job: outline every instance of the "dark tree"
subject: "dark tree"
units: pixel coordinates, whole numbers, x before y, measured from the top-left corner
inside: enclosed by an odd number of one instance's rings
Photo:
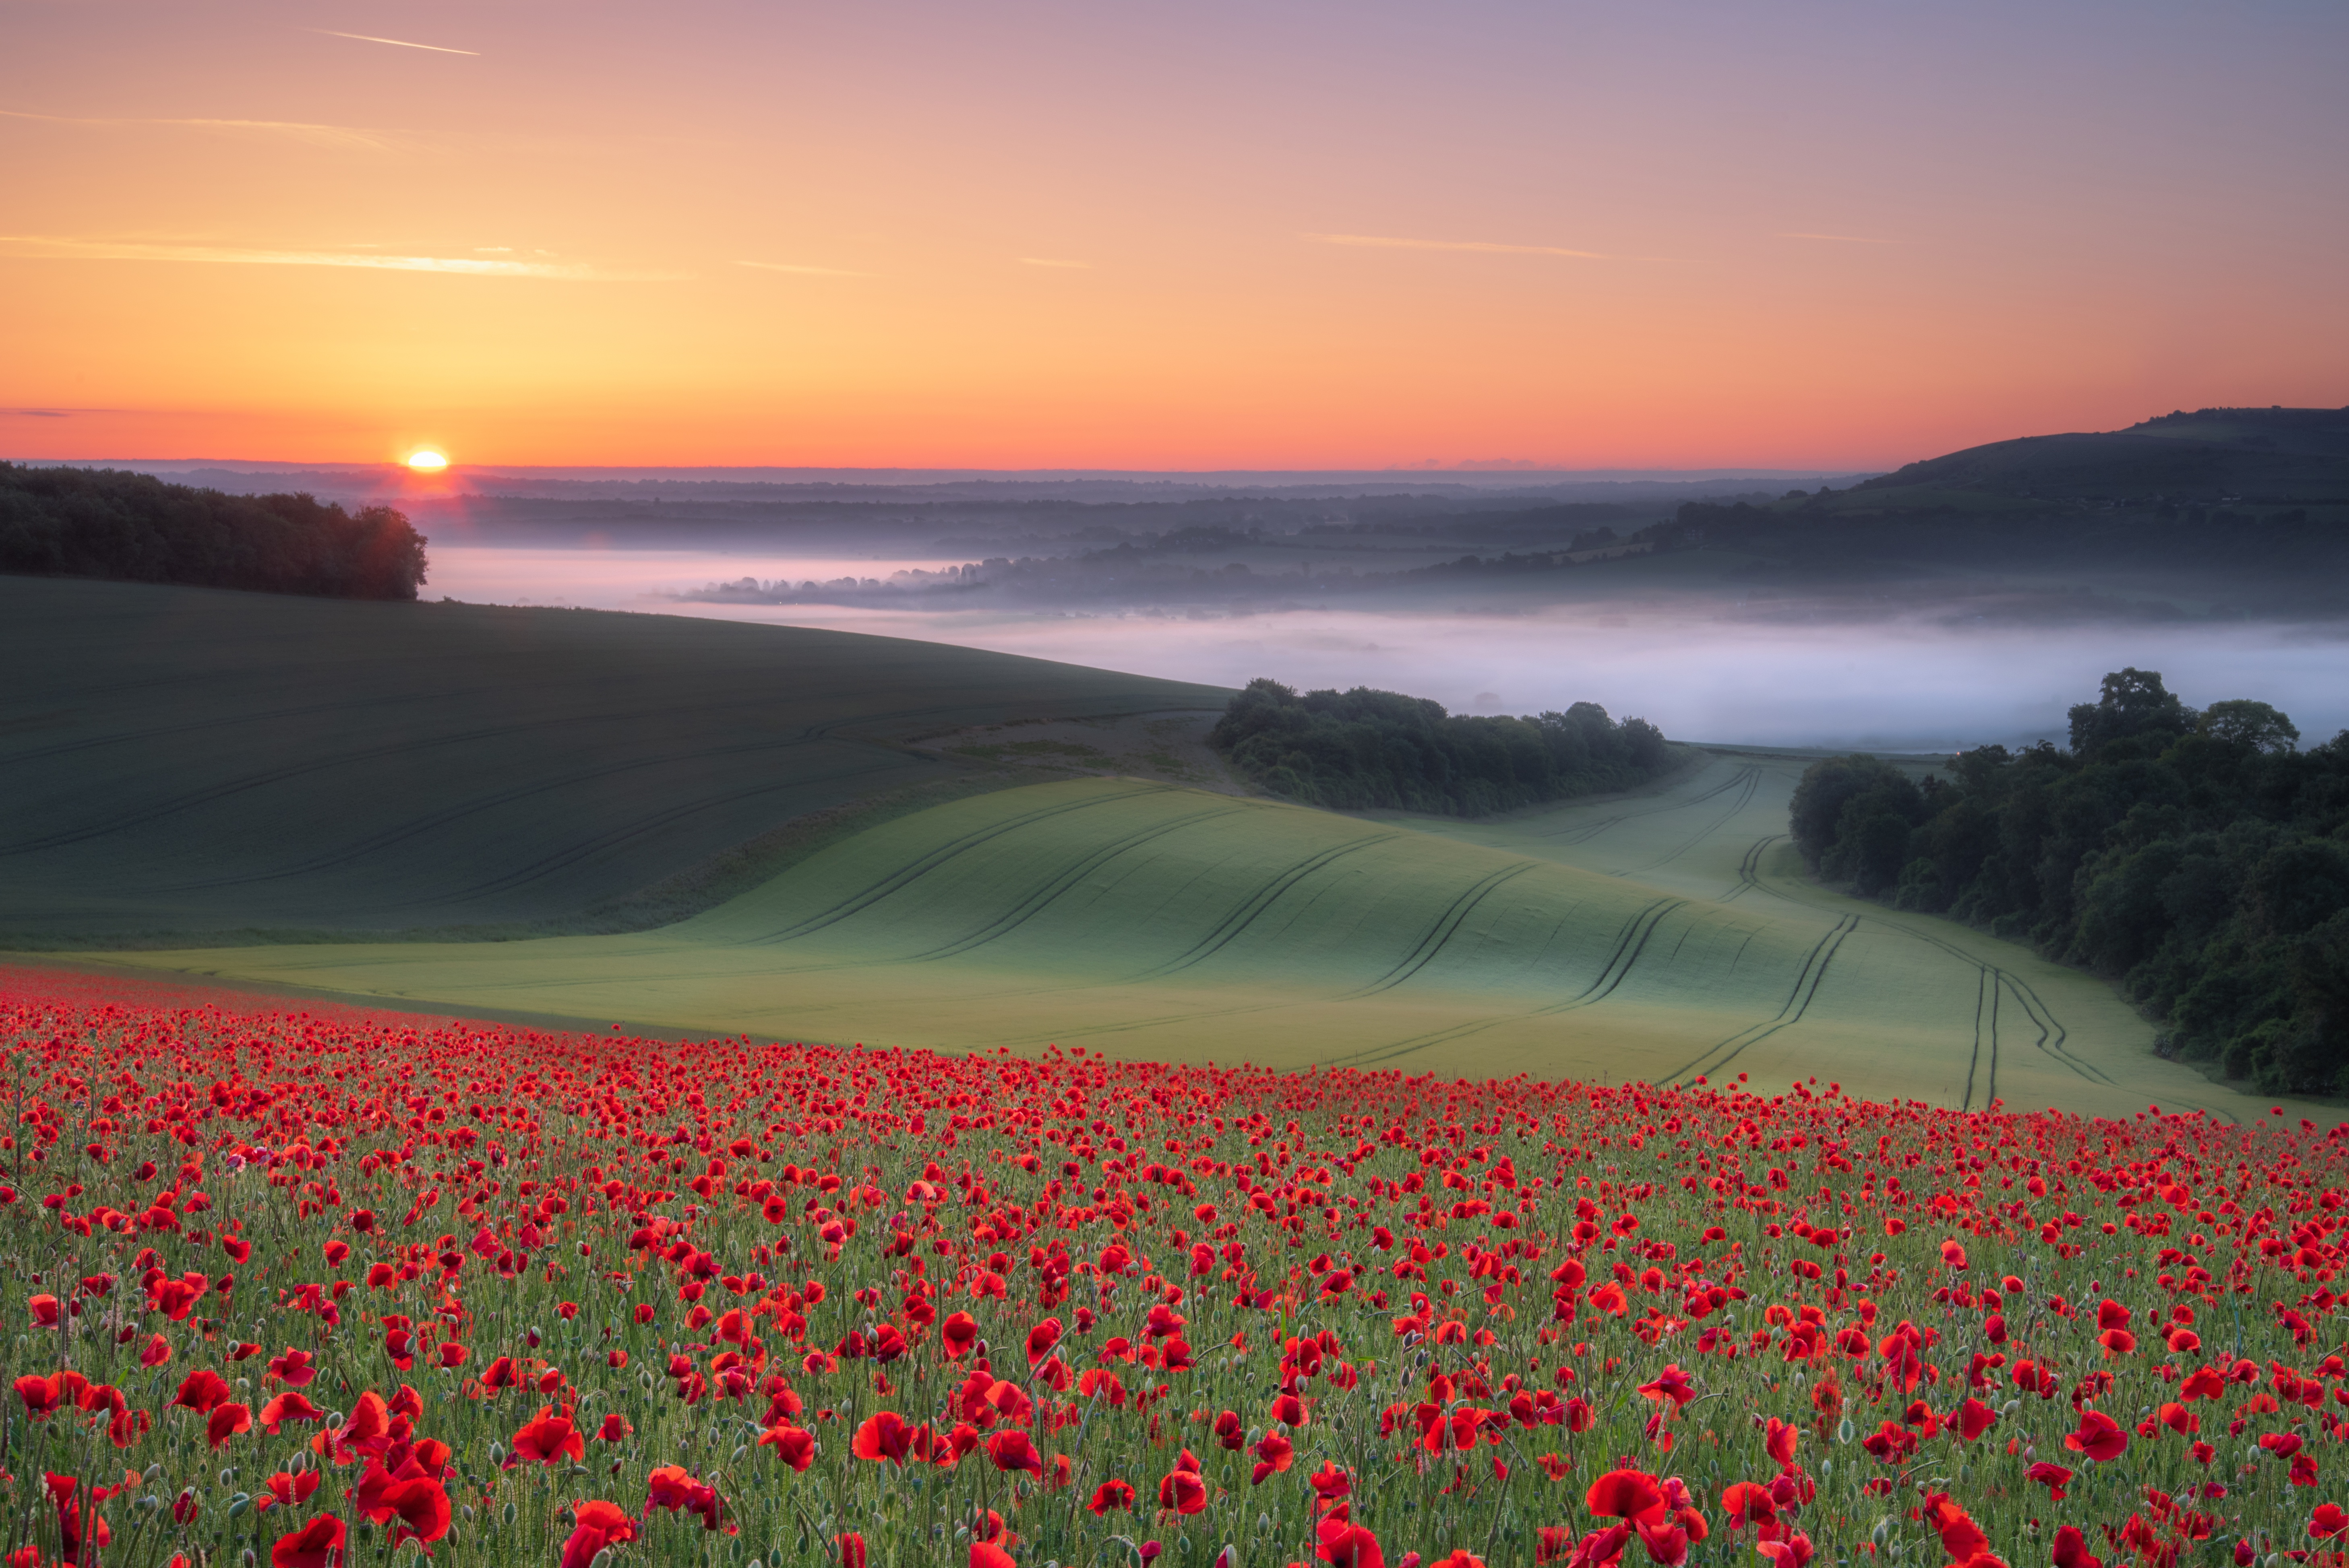
[[[365,507],[354,513],[305,494],[233,496],[118,470],[0,465],[0,572],[129,580],[354,598],[413,600],[426,577],[426,542],[399,511],[386,506]]]

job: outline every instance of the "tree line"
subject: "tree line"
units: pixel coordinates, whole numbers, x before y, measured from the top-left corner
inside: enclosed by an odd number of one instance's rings
[[[1392,809],[1455,816],[1476,816],[1569,797],[1632,788],[1670,771],[1681,759],[1658,729],[1639,717],[1613,721],[1603,707],[1588,702],[1529,717],[1453,716],[1433,700],[1363,687],[1305,692],[1260,677],[1236,696],[1207,738],[1241,775],[1276,796],[1331,810]]]
[[[405,516],[388,506],[368,506],[353,512],[305,493],[236,496],[120,470],[0,464],[0,572],[197,585],[364,599],[414,599],[427,573],[426,542]]]
[[[1822,761],[1807,769],[1791,804],[1793,841],[1823,879],[1908,909],[1951,915],[2111,978],[2165,1025],[2162,1048],[2272,1092],[2349,1092],[2349,731],[2303,751],[2290,718],[2266,703],[2234,699],[2197,711],[2167,690],[2158,673],[2127,668],[2105,677],[2098,701],[2071,708],[2069,748],[1983,747],[1956,755],[1947,776],[1917,780],[1889,762],[1861,754]]]

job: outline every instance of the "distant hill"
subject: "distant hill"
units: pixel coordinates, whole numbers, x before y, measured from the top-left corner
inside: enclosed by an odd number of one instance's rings
[[[1843,510],[1858,510],[1893,491],[1925,491],[2022,500],[2140,500],[2149,502],[2349,502],[2349,409],[2276,408],[2208,408],[2158,417],[2120,431],[2028,437],[1976,447],[1917,462],[1854,487]]]

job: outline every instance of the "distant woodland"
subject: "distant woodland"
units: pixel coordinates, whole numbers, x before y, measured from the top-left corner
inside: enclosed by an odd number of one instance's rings
[[[1949,914],[2109,976],[2168,1026],[2166,1049],[2275,1092],[2349,1092],[2349,731],[2304,751],[2290,717],[2261,701],[2224,701],[2197,712],[2167,690],[2159,674],[2128,668],[2106,676],[2097,701],[2071,708],[2069,748],[1985,747],[1953,758],[1950,777],[1916,781],[1890,763],[1863,755],[1825,760],[1808,769],[1791,803],[1793,841],[1823,879],[1908,909]]]
[[[77,576],[363,599],[413,600],[426,577],[425,542],[402,513],[387,506],[366,506],[353,513],[305,494],[236,495],[171,483],[127,471],[75,468],[37,468],[0,462],[0,573]]]
[[[1635,717],[1617,723],[1598,705],[1587,703],[1533,717],[1451,716],[1434,701],[1367,688],[1299,692],[1260,677],[1236,696],[1207,738],[1242,775],[1275,795],[1334,810],[1392,809],[1471,817],[1580,795],[1632,788],[1671,770],[1681,759],[1656,727]]]

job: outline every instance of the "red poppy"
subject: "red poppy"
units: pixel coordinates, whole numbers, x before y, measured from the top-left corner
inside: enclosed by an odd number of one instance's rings
[[[1176,1469],[1163,1479],[1158,1489],[1158,1500],[1161,1507],[1172,1509],[1184,1515],[1195,1514],[1207,1506],[1208,1495],[1200,1475],[1194,1470]]]
[[[2105,1462],[2119,1458],[2128,1448],[2128,1435],[2113,1418],[2099,1411],[2085,1409],[2080,1412],[2080,1426],[2076,1431],[2064,1437],[2064,1443],[2066,1449],[2082,1454],[2094,1462]]]
[[[714,1488],[698,1480],[680,1466],[669,1466],[655,1469],[648,1477],[647,1517],[654,1507],[694,1513],[701,1517],[705,1530],[717,1530],[720,1526],[722,1505]]]
[[[1002,1472],[1030,1472],[1040,1480],[1043,1472],[1042,1461],[1026,1430],[1012,1429],[997,1433],[986,1440],[985,1447],[995,1467]]]
[[[1257,1461],[1252,1470],[1251,1485],[1260,1484],[1271,1475],[1288,1471],[1293,1463],[1294,1445],[1288,1439],[1278,1433],[1268,1432],[1256,1446]]]
[[[2072,1525],[2061,1525],[2056,1530],[2052,1547],[2052,1561],[2054,1568],[2103,1568],[2102,1560],[2090,1553],[2082,1532]]]
[[[1720,1502],[1733,1530],[1749,1522],[1763,1524],[1773,1522],[1776,1517],[1775,1502],[1769,1488],[1750,1481],[1737,1481],[1723,1490]]]
[[[575,1527],[564,1543],[560,1561],[560,1568],[588,1568],[597,1554],[608,1547],[636,1539],[636,1522],[616,1505],[607,1501],[583,1501],[574,1503]]]
[[[810,1468],[815,1456],[816,1445],[812,1434],[796,1427],[780,1425],[766,1429],[757,1440],[758,1446],[772,1447],[780,1459],[796,1472],[803,1473]]]
[[[1135,1490],[1124,1480],[1112,1480],[1100,1484],[1087,1508],[1097,1516],[1104,1516],[1108,1511],[1132,1510],[1136,1500]]]
[[[2066,1487],[2075,1472],[2068,1468],[2045,1461],[2035,1461],[2025,1470],[2026,1480],[2045,1484],[2049,1489],[2051,1501],[2061,1501],[2066,1497]]]
[[[970,1568],[1018,1568],[1015,1560],[1002,1546],[992,1541],[974,1541],[971,1544],[968,1563]]]
[[[505,1469],[530,1462],[552,1464],[567,1458],[577,1461],[585,1458],[585,1439],[574,1423],[570,1409],[558,1414],[552,1406],[543,1407],[536,1416],[514,1433],[511,1451],[505,1462]]]
[[[1665,1499],[1654,1477],[1631,1470],[1615,1470],[1603,1474],[1588,1489],[1586,1505],[1594,1515],[1634,1521],[1661,1519],[1665,1511]]]
[[[870,1418],[856,1430],[851,1449],[857,1458],[902,1465],[914,1444],[915,1431],[895,1411],[882,1410]]]
[[[1385,1561],[1375,1535],[1367,1528],[1335,1518],[1324,1520],[1316,1530],[1316,1558],[1337,1568],[1385,1568]]]
[[[221,1447],[233,1436],[252,1430],[254,1423],[248,1408],[243,1403],[232,1402],[216,1406],[207,1415],[206,1434],[209,1446],[214,1449]]]
[[[1998,1413],[1974,1398],[1968,1397],[1951,1415],[1949,1424],[1963,1440],[1970,1442],[1979,1439],[1999,1418]]]
[[[280,1537],[273,1546],[271,1555],[272,1568],[339,1568],[346,1538],[346,1527],[341,1518],[329,1514],[314,1519],[302,1528]]]

